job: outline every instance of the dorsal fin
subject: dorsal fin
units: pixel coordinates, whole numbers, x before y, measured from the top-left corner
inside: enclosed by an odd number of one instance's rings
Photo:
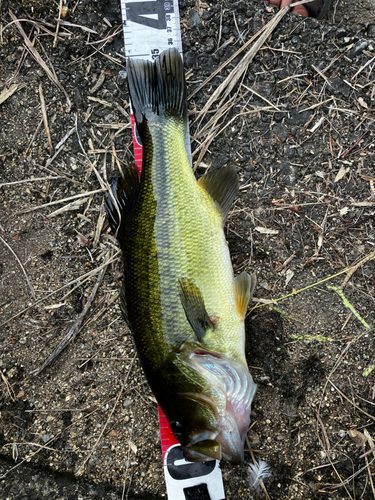
[[[244,319],[247,311],[248,305],[253,294],[257,281],[255,272],[250,275],[244,271],[240,275],[235,278],[234,282],[235,290],[235,294],[237,309],[241,317]]]
[[[206,310],[203,297],[201,292],[197,286],[193,282],[186,278],[179,279],[180,293],[180,297],[183,308],[184,308],[187,319],[196,335],[198,342],[202,340],[208,330],[213,330],[214,326]]]
[[[198,183],[202,188],[206,190],[209,195],[217,206],[221,213],[224,221],[237,194],[239,186],[237,173],[233,167],[228,166],[209,172],[199,179]]]
[[[108,194],[106,200],[105,207],[109,223],[113,232],[117,234],[117,238],[121,246],[123,241],[123,235],[125,219],[132,209],[138,196],[140,179],[138,170],[135,164],[130,164],[124,168],[124,177],[118,177],[113,180],[111,190]]]

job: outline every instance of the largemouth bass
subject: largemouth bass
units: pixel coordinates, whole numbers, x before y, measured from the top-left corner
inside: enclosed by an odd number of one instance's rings
[[[223,458],[236,465],[243,460],[245,438],[250,420],[251,402],[256,389],[245,359],[245,338],[244,319],[256,278],[244,273],[234,279],[230,255],[222,226],[238,190],[237,174],[233,168],[223,168],[208,173],[197,181],[190,165],[185,145],[187,122],[187,93],[182,60],[176,48],[162,53],[154,63],[141,60],[129,60],[127,67],[130,95],[137,126],[143,145],[143,161],[141,178],[134,167],[127,168],[124,177],[115,181],[106,204],[108,218],[123,251],[124,267],[124,285],[121,292],[121,304],[124,317],[133,334],[140,360],[150,387],[168,419],[174,434],[183,447],[185,459],[192,461],[204,461]]]

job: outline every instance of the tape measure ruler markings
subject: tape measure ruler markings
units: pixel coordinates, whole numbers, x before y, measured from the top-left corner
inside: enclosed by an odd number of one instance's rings
[[[120,0],[124,32],[125,52],[127,57],[143,59],[152,61],[162,52],[171,47],[176,47],[182,55],[182,44],[178,0],[165,1],[161,0],[140,1],[136,0]],[[159,423],[161,434],[162,450],[164,470],[168,496],[172,500],[221,500],[225,498],[221,471],[218,460],[201,463],[188,462],[183,458],[182,449],[175,437],[169,425],[167,418],[159,407]],[[140,171],[142,167],[142,145],[136,130],[134,115],[131,113],[131,119],[135,161]],[[191,159],[191,150],[189,132],[187,132],[186,148]]]

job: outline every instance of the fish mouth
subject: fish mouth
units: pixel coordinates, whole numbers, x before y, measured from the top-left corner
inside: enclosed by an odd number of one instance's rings
[[[196,371],[206,382],[206,386],[202,388],[202,393],[185,393],[180,395],[192,400],[210,409],[214,418],[214,423],[209,432],[196,432],[190,436],[189,443],[185,445],[184,455],[187,460],[194,461],[204,461],[223,458],[233,464],[238,464],[242,462],[244,457],[244,444],[250,421],[251,403],[256,390],[256,386],[245,364],[232,360],[226,356],[205,351],[189,351],[178,355],[180,360]]]

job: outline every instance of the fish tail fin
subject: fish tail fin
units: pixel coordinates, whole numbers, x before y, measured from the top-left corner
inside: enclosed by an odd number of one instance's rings
[[[161,53],[159,57],[153,62],[137,59],[128,59],[127,66],[128,78],[130,95],[138,130],[141,136],[147,121],[159,121],[165,118],[177,118],[183,122],[186,130],[187,124],[187,92],[183,62],[179,51],[175,48],[171,48]]]

